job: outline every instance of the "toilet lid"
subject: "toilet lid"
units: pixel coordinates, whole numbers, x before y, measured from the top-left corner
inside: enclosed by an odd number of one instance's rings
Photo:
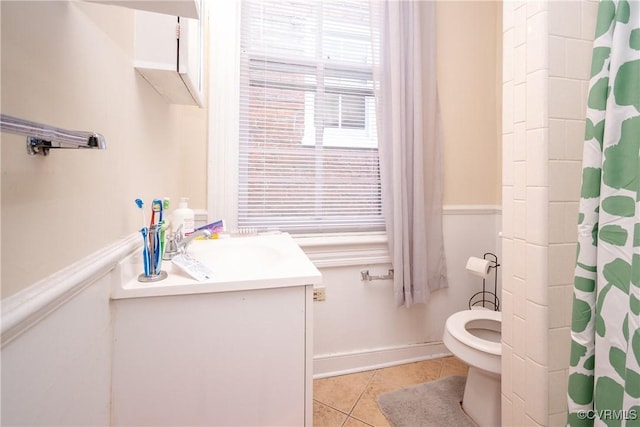
[[[482,339],[470,333],[466,328],[466,324],[475,320],[488,320],[501,322],[502,316],[501,312],[486,310],[465,310],[453,314],[446,320],[446,327],[448,331],[453,337],[471,347],[481,351],[496,355],[501,355],[501,343]]]

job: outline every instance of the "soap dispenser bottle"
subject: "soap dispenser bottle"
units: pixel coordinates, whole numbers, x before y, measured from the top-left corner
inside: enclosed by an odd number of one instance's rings
[[[188,207],[188,198],[182,197],[179,204],[177,209],[174,210],[172,217],[172,230],[175,234],[182,224],[182,234],[187,235],[194,231],[194,211]]]

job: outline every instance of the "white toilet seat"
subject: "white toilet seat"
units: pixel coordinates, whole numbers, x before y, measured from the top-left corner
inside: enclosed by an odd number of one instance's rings
[[[501,356],[501,343],[482,339],[470,333],[467,329],[467,324],[474,321],[480,323],[484,320],[491,322],[497,322],[501,323],[502,317],[502,312],[486,310],[464,310],[449,316],[446,322],[445,329],[456,339],[474,349],[494,355]]]
[[[479,427],[493,427],[501,425],[501,345],[500,341],[502,313],[488,310],[465,310],[453,314],[447,319],[443,336],[443,342],[452,354],[469,365],[469,369],[462,404],[463,408],[469,417],[473,419]],[[484,335],[491,339],[482,339]]]

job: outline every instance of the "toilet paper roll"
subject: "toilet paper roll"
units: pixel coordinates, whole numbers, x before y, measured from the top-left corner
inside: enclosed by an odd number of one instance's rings
[[[488,277],[491,265],[490,261],[485,259],[474,257],[470,257],[467,262],[466,269],[471,273],[484,279]]]

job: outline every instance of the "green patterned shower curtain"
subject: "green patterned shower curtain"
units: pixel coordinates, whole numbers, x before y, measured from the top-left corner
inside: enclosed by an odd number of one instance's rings
[[[572,426],[594,425],[603,426],[640,426],[640,142],[640,0],[600,1],[595,38],[587,110],[579,223],[577,264],[575,272],[570,364],[568,383],[568,424]]]

